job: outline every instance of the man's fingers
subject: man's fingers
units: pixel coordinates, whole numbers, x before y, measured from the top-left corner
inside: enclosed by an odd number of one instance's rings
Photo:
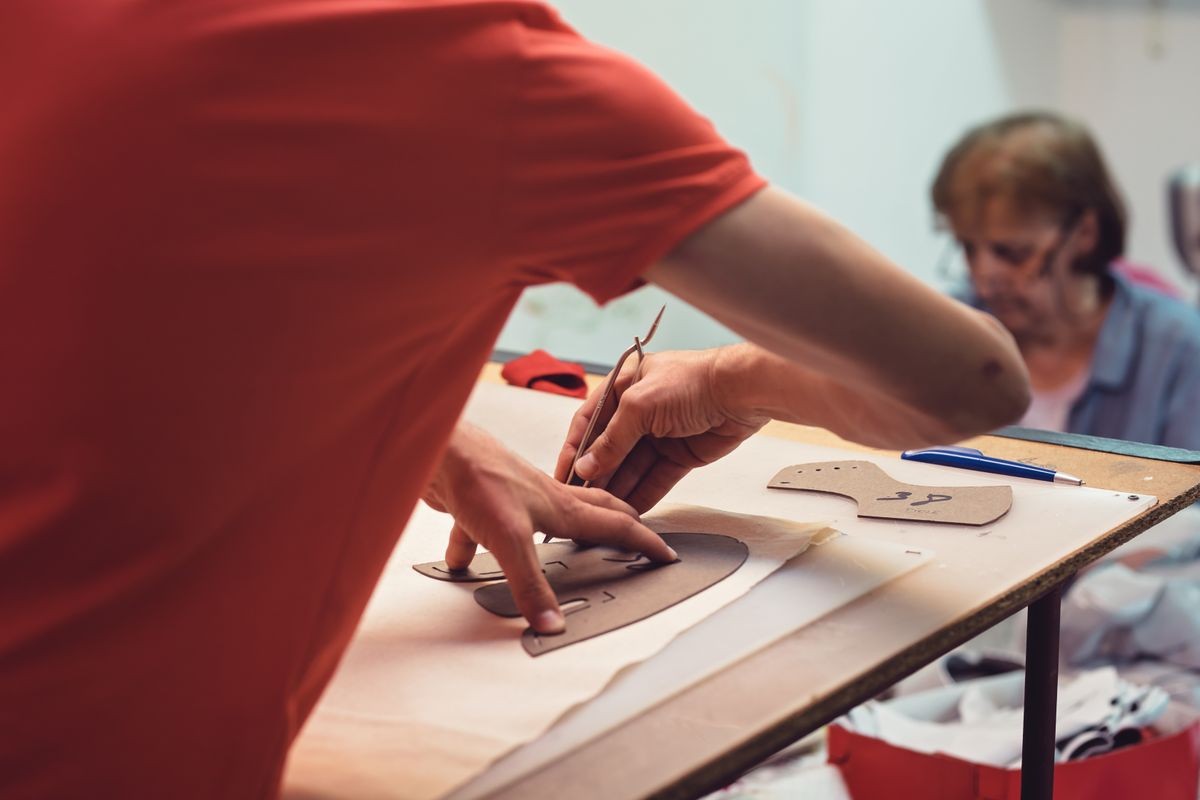
[[[587,398],[571,419],[565,441],[558,456],[554,473],[555,478],[559,483],[566,482],[576,454],[583,439],[595,408],[600,390],[596,390]]]
[[[561,483],[566,483],[571,467],[589,421],[590,415],[585,408],[581,408],[571,419],[566,437],[557,459],[554,474],[555,480]]]
[[[655,506],[691,469],[664,459],[654,464],[624,499],[639,513],[644,513]]]
[[[590,504],[621,512],[636,518],[637,514],[636,510],[622,499],[615,496],[607,490],[595,487],[570,487],[571,492],[577,497]]]
[[[504,536],[497,542],[497,549],[492,551],[501,565],[518,609],[536,632],[542,634],[556,634],[565,630],[564,618],[554,594],[543,572],[530,533],[519,536]]]
[[[615,496],[626,500],[643,478],[646,473],[652,469],[660,457],[658,450],[648,438],[643,437],[634,447],[607,482],[605,489]]]
[[[565,483],[569,476],[571,467],[578,449],[576,445],[569,438],[564,443],[557,458],[553,476],[556,481],[561,483]]]
[[[459,524],[455,522],[450,533],[445,558],[447,566],[453,570],[466,569],[471,563],[477,551],[476,543]]]
[[[614,472],[646,432],[642,405],[638,400],[638,396],[631,391],[626,394],[606,427],[576,464],[576,472],[586,479],[595,481]]]
[[[573,532],[564,531],[553,535],[587,541],[592,544],[601,544],[643,554],[653,561],[670,562],[677,560],[677,554],[659,535],[623,510],[615,510],[581,502],[565,516],[572,521]]]

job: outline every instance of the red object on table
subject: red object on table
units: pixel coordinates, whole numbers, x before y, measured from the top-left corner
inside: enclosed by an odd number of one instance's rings
[[[583,399],[587,396],[587,385],[584,378],[585,372],[581,365],[560,360],[543,350],[538,349],[525,356],[520,357],[505,364],[501,372],[502,377],[510,384]]]

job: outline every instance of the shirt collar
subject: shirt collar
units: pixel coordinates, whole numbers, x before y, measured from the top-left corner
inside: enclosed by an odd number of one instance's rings
[[[1098,337],[1093,355],[1091,367],[1092,385],[1116,390],[1124,385],[1134,365],[1135,355],[1138,348],[1140,314],[1134,291],[1127,278],[1114,272],[1110,273],[1115,283],[1113,297]]]

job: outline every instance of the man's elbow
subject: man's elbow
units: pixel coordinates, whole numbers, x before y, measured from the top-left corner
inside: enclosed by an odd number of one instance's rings
[[[944,418],[948,426],[947,434],[958,440],[981,434],[1019,421],[1025,413],[1031,401],[1031,391],[1028,376],[1022,363],[1018,362],[1007,367],[991,368],[985,367],[985,376],[949,410]]]

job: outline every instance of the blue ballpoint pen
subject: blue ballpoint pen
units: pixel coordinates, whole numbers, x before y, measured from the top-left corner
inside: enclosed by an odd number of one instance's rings
[[[946,446],[904,451],[900,457],[904,459],[1025,478],[1075,485],[1083,485],[1083,480],[1075,476],[1048,468],[984,455],[979,449],[954,446]]]

